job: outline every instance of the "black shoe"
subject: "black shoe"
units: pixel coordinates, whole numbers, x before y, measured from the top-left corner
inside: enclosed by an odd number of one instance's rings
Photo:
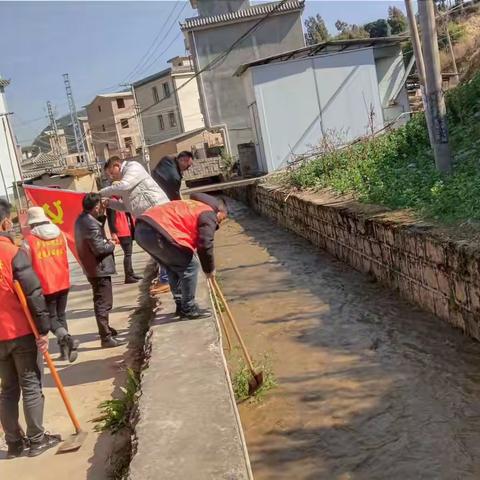
[[[41,441],[35,442],[30,441],[30,447],[28,455],[30,457],[35,457],[41,454],[47,450],[59,444],[62,440],[60,435],[53,435],[45,433]]]
[[[10,443],[8,444],[7,459],[11,459],[16,458],[22,456],[26,447],[26,445],[23,439],[16,442]]]
[[[64,341],[65,342],[65,346],[68,354],[68,359],[70,363],[72,363],[77,359],[78,355],[78,348],[79,344],[78,340],[73,339],[72,335],[67,335]]]
[[[101,340],[101,347],[104,348],[114,348],[122,345],[125,343],[111,337],[105,337],[107,338]]]
[[[196,306],[190,310],[186,312],[184,311],[180,311],[180,318],[182,319],[186,319],[193,320],[207,318],[211,316],[212,314],[210,310],[206,309],[202,309]]]
[[[178,318],[182,316],[182,313],[181,304],[176,304],[176,308],[174,316],[176,318]]]
[[[62,361],[68,360],[67,359],[67,348],[63,340],[58,342],[60,353],[59,357],[57,357],[57,360]]]
[[[127,284],[134,284],[139,282],[139,279],[136,278],[132,276],[133,277],[126,278],[124,283]]]
[[[133,274],[132,277],[140,281],[141,280],[143,279],[143,276],[135,274]]]
[[[110,329],[110,333],[112,337],[117,337],[118,335],[118,334],[117,330],[110,326],[109,329]]]

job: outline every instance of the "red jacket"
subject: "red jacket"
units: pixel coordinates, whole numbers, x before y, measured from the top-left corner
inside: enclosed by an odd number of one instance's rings
[[[29,324],[14,290],[13,281],[18,280],[27,298],[29,307],[38,329],[42,335],[48,333],[50,326],[50,319],[39,281],[25,252],[21,251],[7,234],[0,234],[0,341],[10,340],[32,334]]]

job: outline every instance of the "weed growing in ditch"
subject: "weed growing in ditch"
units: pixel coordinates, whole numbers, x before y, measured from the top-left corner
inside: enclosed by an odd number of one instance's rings
[[[126,386],[120,388],[123,394],[122,398],[107,400],[99,404],[102,415],[91,421],[96,422],[95,431],[99,432],[108,431],[114,434],[129,425],[130,414],[136,401],[137,392],[139,388],[140,382],[137,375],[132,369],[128,369]]]
[[[263,383],[259,389],[255,391],[251,397],[249,394],[249,381],[251,378],[251,373],[248,367],[242,358],[239,355],[234,362],[235,364],[235,369],[232,376],[232,386],[235,394],[235,398],[238,403],[246,401],[255,402],[259,402],[263,399],[267,392],[275,388],[278,384],[277,380],[273,372],[269,357],[265,354],[260,361],[254,362],[255,370],[258,371],[263,371]]]

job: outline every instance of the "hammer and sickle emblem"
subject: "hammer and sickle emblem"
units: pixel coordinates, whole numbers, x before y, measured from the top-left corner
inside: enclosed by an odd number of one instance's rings
[[[53,212],[48,203],[45,203],[42,207],[44,210],[46,215],[51,219],[54,224],[63,224],[63,215],[64,213],[62,208],[62,204],[60,200],[53,201],[53,205],[56,209],[56,213]]]

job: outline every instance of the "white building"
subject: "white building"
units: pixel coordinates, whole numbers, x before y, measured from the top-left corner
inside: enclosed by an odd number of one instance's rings
[[[203,116],[201,112],[199,92],[196,81],[192,78],[195,74],[191,61],[189,57],[178,56],[168,61],[171,67],[133,83],[135,97],[140,113],[141,123],[145,140],[147,146],[154,145],[184,133],[189,132],[205,127]]]
[[[320,144],[324,138],[342,145],[369,133],[376,132],[397,119],[402,123],[408,119],[409,104],[405,84],[406,78],[400,36],[374,39],[332,41],[287,52],[243,65],[237,70],[236,75],[243,78],[251,121],[254,128],[256,153],[260,171],[271,172],[286,166],[292,155],[305,154]]]
[[[21,179],[17,158],[17,145],[11,127],[11,123],[9,119],[8,110],[5,94],[5,88],[11,82],[0,77],[0,168],[10,195],[12,192],[12,184]],[[4,195],[6,194],[3,181],[0,181],[0,192]]]

